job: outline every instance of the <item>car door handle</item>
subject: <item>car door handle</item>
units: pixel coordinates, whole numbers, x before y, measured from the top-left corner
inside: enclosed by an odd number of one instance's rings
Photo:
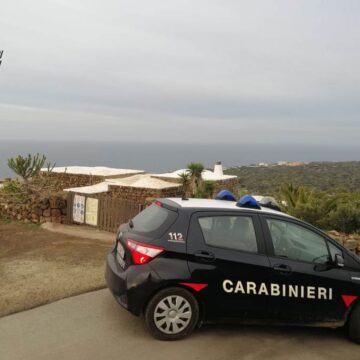
[[[275,264],[273,267],[273,268],[275,271],[279,271],[281,273],[285,275],[291,274],[292,272],[292,268],[290,266],[283,264]]]
[[[215,260],[215,255],[212,253],[207,251],[203,251],[199,250],[201,251],[196,251],[194,254],[195,258],[199,259],[200,260],[210,262]]]

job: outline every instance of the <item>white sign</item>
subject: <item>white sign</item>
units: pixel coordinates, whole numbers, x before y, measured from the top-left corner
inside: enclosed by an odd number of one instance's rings
[[[98,199],[92,198],[87,198],[86,201],[86,215],[85,220],[86,224],[94,226],[97,226],[98,220]]]
[[[84,223],[85,211],[85,198],[84,196],[76,195],[74,196],[73,207],[73,214],[72,212],[73,220],[74,222],[83,223]]]

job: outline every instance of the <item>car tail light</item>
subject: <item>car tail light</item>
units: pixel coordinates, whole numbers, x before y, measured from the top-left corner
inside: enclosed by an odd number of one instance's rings
[[[126,241],[127,247],[131,253],[134,263],[138,265],[145,264],[149,262],[153,259],[160,254],[166,250],[162,247],[158,247],[141,243],[134,240],[129,239]]]

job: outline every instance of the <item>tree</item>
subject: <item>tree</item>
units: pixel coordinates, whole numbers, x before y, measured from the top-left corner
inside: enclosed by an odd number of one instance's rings
[[[8,159],[8,165],[10,169],[14,171],[17,175],[21,177],[25,183],[28,183],[31,178],[38,176],[46,161],[45,155],[40,156],[39,154],[34,155],[28,154],[28,156],[23,156],[19,155],[15,158]],[[48,164],[48,169],[50,169],[52,165]]]
[[[192,196],[196,196],[201,187],[202,181],[202,172],[205,170],[204,165],[200,163],[195,163],[193,162],[187,165],[190,175],[191,186]]]
[[[312,196],[312,190],[302,186],[295,186],[291,183],[286,183],[281,186],[279,191],[279,195],[282,201],[283,206],[285,206],[288,210],[296,207],[300,204],[306,204],[310,203]]]
[[[8,166],[22,179],[11,179],[5,181],[1,190],[0,191],[0,199],[3,200],[13,202],[23,202],[27,201],[33,202],[34,199],[40,198],[56,190],[58,186],[58,181],[46,176],[40,176],[40,172],[43,167],[47,170],[43,172],[49,173],[53,171],[55,164],[47,163],[45,166],[46,156],[37,154],[35,155],[28,154],[30,155],[24,156],[18,155],[17,157],[8,159]]]
[[[324,194],[319,192],[315,194],[315,191],[306,187],[300,186],[295,186],[290,183],[286,183],[281,186],[279,192],[279,202],[282,210],[288,213],[293,216],[300,218],[314,225],[318,226],[323,217],[323,200],[325,200]]]
[[[208,198],[212,198],[214,194],[215,187],[215,183],[214,181],[206,180],[208,181],[203,181],[202,185],[201,194],[202,196],[200,197]]]
[[[186,198],[187,195],[189,190],[190,182],[190,173],[185,171],[179,175],[181,186],[182,184],[183,198]]]
[[[280,187],[279,198],[282,210],[294,216],[310,223],[316,226],[324,229],[341,231],[346,233],[357,232],[360,230],[360,195],[357,193],[342,193],[332,194],[301,186],[295,186],[291,184],[285,184]]]

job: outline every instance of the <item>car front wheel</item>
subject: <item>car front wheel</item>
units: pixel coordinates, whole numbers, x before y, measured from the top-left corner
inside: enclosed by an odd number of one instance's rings
[[[194,296],[188,291],[182,288],[173,287],[162,290],[152,297],[145,310],[145,323],[151,334],[155,337],[161,340],[176,340],[181,339],[189,335],[194,330],[199,318],[199,308],[198,303]]]

